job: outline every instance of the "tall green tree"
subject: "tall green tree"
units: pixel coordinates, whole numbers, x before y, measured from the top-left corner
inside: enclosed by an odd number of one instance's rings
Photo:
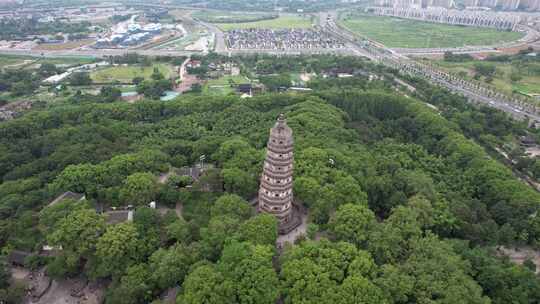
[[[402,271],[413,278],[414,282],[414,287],[411,293],[412,298],[414,302],[420,303],[428,301],[432,301],[436,299],[441,302],[458,303],[464,301],[468,303],[478,303],[485,304],[490,303],[490,299],[483,295],[482,289],[474,279],[470,276],[471,270],[471,265],[457,255],[449,244],[433,235],[429,235],[426,237],[414,240],[411,245],[411,253],[409,257],[402,266]]]
[[[40,211],[39,218],[39,223],[45,234],[49,234],[58,224],[75,210],[88,208],[86,202],[77,202],[71,199],[67,199],[56,203],[55,205],[47,206]]]
[[[274,253],[273,247],[269,246],[255,245],[248,242],[241,243],[234,241],[225,246],[223,253],[218,265],[218,269],[233,283],[234,294],[236,303],[270,304],[275,303],[279,295],[279,282],[278,277],[273,267],[272,261]]]
[[[62,248],[62,253],[61,257],[65,258],[65,262],[70,270],[78,265],[81,259],[88,259],[92,258],[95,252],[98,240],[105,229],[105,222],[104,218],[92,209],[81,208],[74,210],[65,217],[60,219],[58,223],[47,237],[49,244],[53,246],[57,246]]]
[[[166,234],[168,240],[186,244],[190,243],[192,239],[192,232],[189,224],[182,218],[177,218],[172,222],[168,224],[165,228]]]
[[[364,245],[369,235],[376,224],[375,216],[371,210],[365,205],[344,204],[346,205],[340,206],[329,222],[330,231],[335,235],[338,240],[348,241],[358,246]]]
[[[153,297],[153,285],[150,279],[151,275],[147,264],[137,264],[127,268],[126,273],[121,278],[119,284],[110,288],[105,300],[105,303],[116,304],[127,304],[131,303],[135,304],[140,303],[148,303]]]
[[[230,304],[235,303],[234,290],[233,283],[225,279],[225,278],[213,265],[202,265],[193,270],[187,277],[183,285],[183,294],[179,295],[177,303],[186,304]]]
[[[246,219],[250,217],[252,213],[252,209],[248,202],[239,196],[232,194],[225,194],[217,199],[212,208],[211,212],[212,216],[226,215],[238,217],[240,219]]]
[[[259,245],[269,245],[273,246],[276,242],[278,234],[278,224],[277,220],[273,215],[265,214],[261,214],[249,219],[243,223],[239,231],[241,239],[243,239]]]
[[[223,169],[222,171],[224,186],[227,191],[236,194],[245,198],[248,198],[255,194],[257,190],[257,184],[254,176],[242,170],[235,168],[231,168],[227,169]]]
[[[200,232],[201,238],[201,244],[204,257],[212,261],[216,261],[220,255],[226,240],[234,236],[238,231],[241,224],[237,218],[228,216],[218,216],[210,219],[207,227],[202,228]]]
[[[332,303],[355,304],[389,303],[384,296],[382,290],[367,279],[360,276],[350,276],[345,279],[343,283],[334,290],[334,292],[328,293]]]
[[[83,86],[92,84],[92,80],[89,74],[90,73],[82,72],[75,72],[69,77],[69,81],[71,85],[78,86]]]
[[[96,275],[99,277],[113,276],[115,278],[119,278],[125,271],[129,267],[136,264],[141,260],[141,256],[140,247],[142,246],[139,233],[136,227],[131,223],[122,223],[113,226],[109,226],[106,231],[97,241],[96,249],[97,267]]]
[[[199,247],[194,244],[189,246],[178,244],[176,244],[167,249],[160,248],[150,256],[149,261],[150,276],[153,282],[162,290],[182,284],[191,266],[199,259],[200,251]]]
[[[120,192],[120,196],[122,200],[125,204],[141,205],[145,205],[149,203],[155,199],[157,191],[157,183],[155,177],[150,173],[135,173],[127,177],[122,188]]]
[[[280,277],[284,288],[283,296],[285,297],[285,303],[304,303],[308,304],[323,303],[332,303],[328,296],[337,286],[336,282],[332,281],[328,272],[324,272],[323,268],[307,258],[301,258],[303,259],[293,260],[282,265]]]

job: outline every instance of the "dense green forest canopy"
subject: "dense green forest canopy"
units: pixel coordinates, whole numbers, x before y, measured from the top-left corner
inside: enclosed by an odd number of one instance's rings
[[[497,111],[469,106],[464,99],[416,79],[406,79],[418,89],[412,98],[396,92],[391,80],[393,72],[360,60],[347,63],[382,76],[386,80],[370,81],[368,77],[314,79],[310,84],[312,94],[264,94],[247,100],[238,97],[186,95],[169,102],[143,101],[132,104],[81,99],[32,110],[19,118],[0,124],[0,245],[5,253],[12,249],[35,251],[45,244],[64,248],[57,257],[28,260],[29,267],[45,265],[49,276],[60,278],[83,274],[92,280],[110,281],[105,303],[149,303],[169,288],[180,286],[177,303],[275,303],[278,298],[288,303],[532,303],[540,301],[540,283],[533,271],[495,256],[493,245],[529,245],[538,247],[540,240],[539,194],[512,174],[511,170],[489,155],[481,144],[524,133],[526,127]],[[309,233],[279,254],[275,246],[278,225],[272,216],[255,213],[247,201],[256,196],[269,129],[279,114],[284,112],[295,137],[294,194],[309,209]],[[177,178],[161,185],[155,178],[170,169],[195,164],[202,154],[217,168],[213,171],[223,183],[224,192],[187,191],[183,187],[192,181]],[[137,205],[133,221],[109,226],[95,207],[102,204],[109,206]],[[245,57],[245,66],[260,71],[284,67],[295,58]],[[54,197],[68,190],[86,194],[86,202],[65,201],[45,208]],[[172,210],[163,215],[145,205],[152,200],[170,207],[181,201],[185,210],[180,218]],[[0,298],[11,296],[3,267],[0,276]],[[314,70],[329,58],[303,58]],[[437,106],[438,111],[426,106],[425,101]],[[292,71],[301,65],[290,64]]]

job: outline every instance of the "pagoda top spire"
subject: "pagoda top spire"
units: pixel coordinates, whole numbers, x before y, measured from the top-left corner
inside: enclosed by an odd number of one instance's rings
[[[286,119],[284,114],[282,112],[278,117],[273,129],[276,130],[277,130],[278,133],[283,133],[281,132],[285,131],[284,133],[292,134],[292,130],[288,127]]]

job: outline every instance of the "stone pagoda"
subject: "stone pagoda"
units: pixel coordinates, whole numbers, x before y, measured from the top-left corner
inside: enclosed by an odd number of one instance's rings
[[[300,224],[300,218],[294,215],[293,200],[293,136],[291,128],[287,126],[286,120],[283,114],[280,114],[274,127],[270,129],[270,134],[267,146],[267,152],[260,184],[258,199],[258,210],[262,212],[274,215],[279,220],[279,233],[286,234]]]

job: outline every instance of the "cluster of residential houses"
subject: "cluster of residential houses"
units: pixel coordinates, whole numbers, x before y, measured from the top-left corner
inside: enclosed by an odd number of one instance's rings
[[[338,49],[344,47],[344,43],[336,39],[324,31],[308,29],[238,29],[227,32],[226,40],[229,48],[234,49],[269,50],[304,49]]]

